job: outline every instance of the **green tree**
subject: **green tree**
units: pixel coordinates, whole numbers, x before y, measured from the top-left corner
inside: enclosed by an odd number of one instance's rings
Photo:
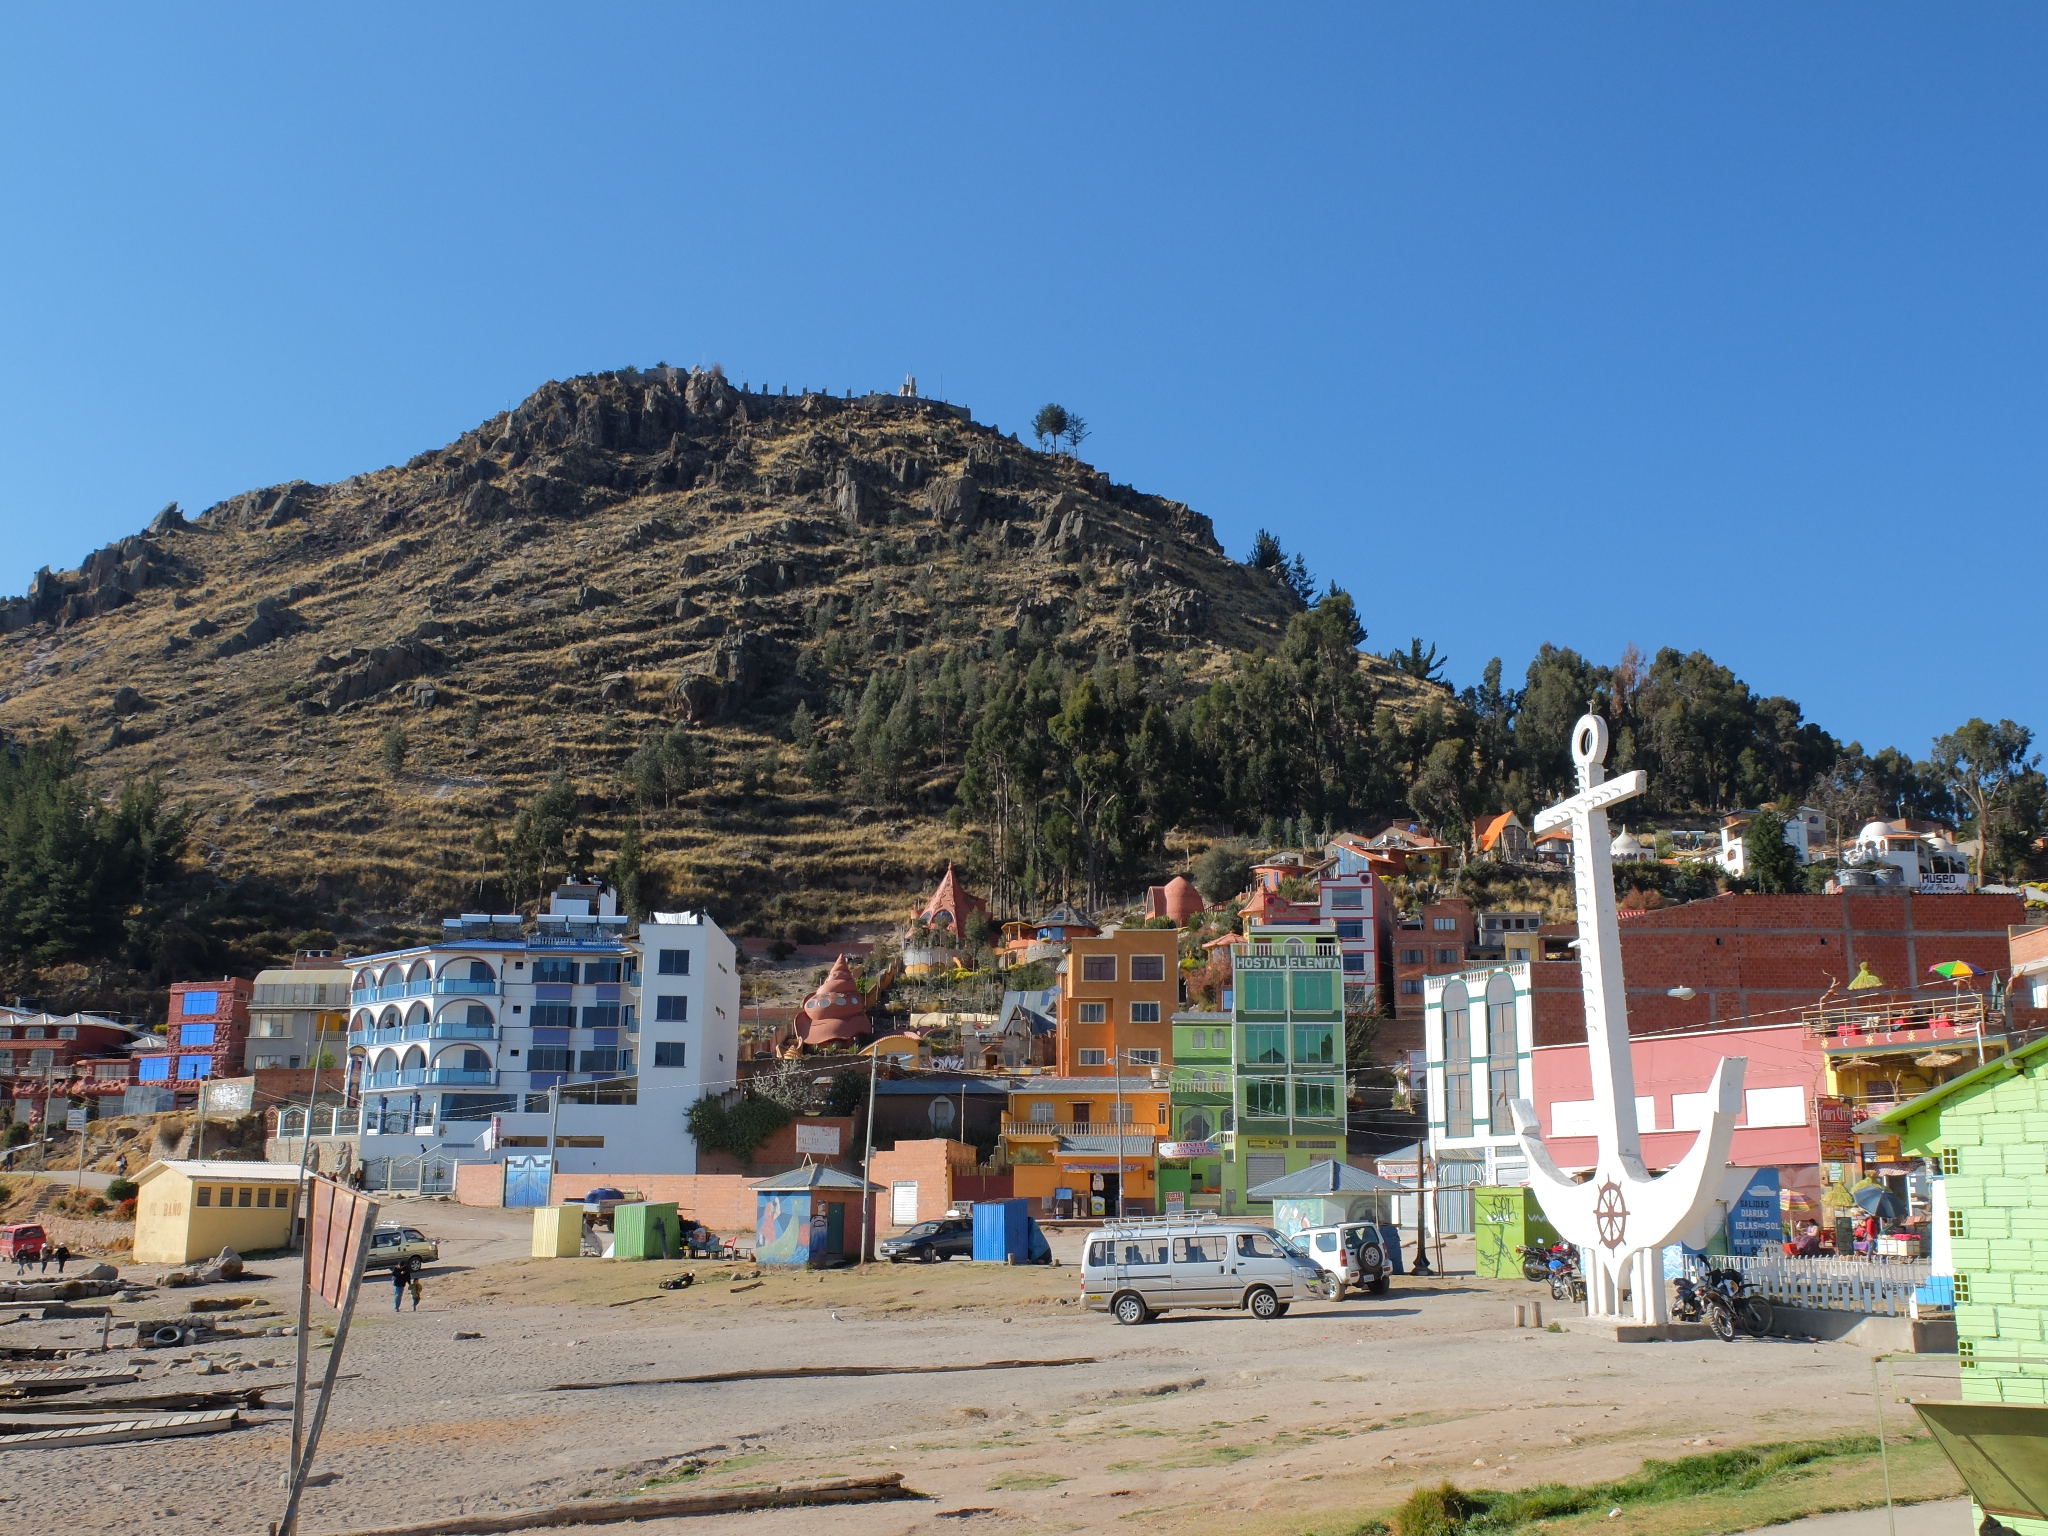
[[[1091,434],[1091,430],[1084,418],[1080,414],[1070,412],[1067,416],[1065,431],[1070,453],[1077,455],[1080,446]]]
[[[1072,418],[1064,407],[1056,403],[1048,403],[1039,409],[1032,421],[1032,428],[1042,450],[1049,440],[1055,449],[1068,430]]]
[[[2020,801],[2039,795],[2027,796],[2029,778],[2039,781],[2040,756],[2029,754],[2033,738],[2031,730],[2007,719],[1993,725],[1974,717],[1955,730],[1936,739],[1930,759],[1935,773],[1970,815],[1980,846],[1979,872],[1985,880],[2012,865],[2021,849],[2005,845],[2027,841],[2010,835],[2016,826],[2030,832],[2033,816],[2021,814]]]
[[[1788,893],[1803,889],[1803,872],[1796,852],[1785,839],[1786,822],[1772,809],[1762,809],[1753,815],[1744,830],[1745,872],[1759,890],[1769,893]]]
[[[409,751],[407,736],[402,726],[395,723],[386,729],[381,739],[380,756],[383,767],[387,773],[395,775],[402,771],[406,763]]]
[[[565,770],[558,770],[539,794],[515,818],[506,855],[506,872],[515,900],[542,894],[556,877],[570,871],[572,839],[581,800]]]
[[[1210,905],[1221,905],[1243,894],[1252,882],[1252,867],[1245,845],[1234,840],[1211,844],[1195,862],[1192,872],[1192,881]]]

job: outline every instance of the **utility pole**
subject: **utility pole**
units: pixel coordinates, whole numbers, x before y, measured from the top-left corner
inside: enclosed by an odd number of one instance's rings
[[[865,1148],[862,1169],[863,1185],[872,1185],[871,1169],[878,1060],[878,1037],[871,1036],[869,1051],[871,1065],[870,1084],[865,1131]],[[871,1204],[871,1195],[864,1189],[862,1207],[862,1236],[860,1265],[864,1266],[868,1260],[870,1248],[868,1210]]]

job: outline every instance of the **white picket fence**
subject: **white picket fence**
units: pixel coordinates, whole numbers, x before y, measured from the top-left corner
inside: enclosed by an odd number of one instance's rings
[[[1712,1260],[1715,1265],[1739,1270],[1748,1285],[1777,1305],[1890,1316],[1909,1315],[1914,1294],[1928,1279],[1931,1267],[1926,1260],[1874,1260],[1765,1254],[1751,1257],[1734,1256]]]

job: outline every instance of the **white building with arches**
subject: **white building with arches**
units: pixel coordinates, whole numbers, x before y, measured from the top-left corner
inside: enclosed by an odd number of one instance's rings
[[[1484,1160],[1484,1184],[1525,1183],[1528,1168],[1507,1107],[1515,1097],[1533,1097],[1534,1018],[1529,963],[1508,963],[1426,978],[1424,1015],[1430,1151],[1433,1157],[1450,1153],[1477,1154]]]
[[[682,1126],[690,1104],[704,1092],[722,1090],[737,1074],[739,991],[732,941],[703,913],[660,914],[642,925],[617,912],[614,892],[595,885],[563,885],[531,922],[516,914],[465,914],[445,921],[438,941],[351,960],[350,1083],[362,1108],[365,1137],[403,1136],[458,1152],[496,1124],[493,1151],[532,1148],[554,1157],[558,1171],[693,1172],[696,1149]],[[553,1113],[550,1089],[609,1084],[568,1098],[560,1116]]]

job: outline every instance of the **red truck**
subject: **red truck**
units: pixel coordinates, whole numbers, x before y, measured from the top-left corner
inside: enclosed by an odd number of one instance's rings
[[[38,1224],[24,1223],[0,1227],[0,1260],[12,1260],[22,1257],[39,1259],[48,1241],[44,1229]]]

